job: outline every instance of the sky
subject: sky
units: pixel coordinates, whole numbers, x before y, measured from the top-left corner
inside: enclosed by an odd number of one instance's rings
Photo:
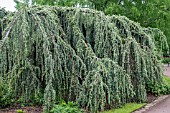
[[[12,0],[0,0],[0,5],[1,9],[3,6],[6,10],[11,11],[15,11],[15,5],[16,5],[14,1]]]

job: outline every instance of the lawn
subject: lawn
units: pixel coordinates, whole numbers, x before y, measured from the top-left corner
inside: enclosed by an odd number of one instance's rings
[[[167,85],[168,84],[170,87],[170,78],[164,75],[163,74],[163,79]]]
[[[139,104],[135,103],[127,103],[129,104],[124,104],[126,105],[120,108],[114,109],[108,111],[100,112],[103,113],[130,113],[136,110],[137,109],[138,109],[144,106],[146,103]]]

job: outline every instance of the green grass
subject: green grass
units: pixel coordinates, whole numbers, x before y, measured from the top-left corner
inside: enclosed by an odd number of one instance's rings
[[[113,109],[108,111],[100,112],[103,113],[130,113],[144,106],[146,103],[139,104],[135,103],[126,103],[128,104],[124,104],[126,105],[121,108]]]
[[[170,78],[164,75],[163,74],[163,78],[164,82],[170,86]]]

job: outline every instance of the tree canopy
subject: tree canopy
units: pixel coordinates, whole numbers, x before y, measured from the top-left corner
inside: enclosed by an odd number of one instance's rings
[[[32,4],[49,5],[65,6],[80,7],[86,7],[99,10],[105,12],[106,15],[120,15],[125,16],[132,20],[141,24],[141,26],[146,27],[158,28],[158,29],[162,30],[167,37],[168,43],[170,47],[170,31],[169,33],[170,25],[170,17],[169,12],[170,14],[170,0],[32,0]],[[168,55],[167,50],[164,50],[164,54],[165,56]],[[155,39],[159,42],[156,43],[160,43],[158,39]],[[28,3],[29,0],[27,0]]]

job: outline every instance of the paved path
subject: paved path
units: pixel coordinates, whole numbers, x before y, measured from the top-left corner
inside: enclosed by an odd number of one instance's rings
[[[142,113],[170,113],[170,96],[167,97],[167,98],[158,103],[154,106],[150,108],[144,112]]]
[[[148,109],[150,110],[146,110],[145,112],[142,113],[170,113],[170,94],[168,97],[154,106],[150,108]],[[164,74],[165,75],[169,77],[170,77],[170,66],[169,68],[166,64]]]
[[[169,77],[170,77],[170,66],[165,65],[165,69],[164,74],[165,75]]]

